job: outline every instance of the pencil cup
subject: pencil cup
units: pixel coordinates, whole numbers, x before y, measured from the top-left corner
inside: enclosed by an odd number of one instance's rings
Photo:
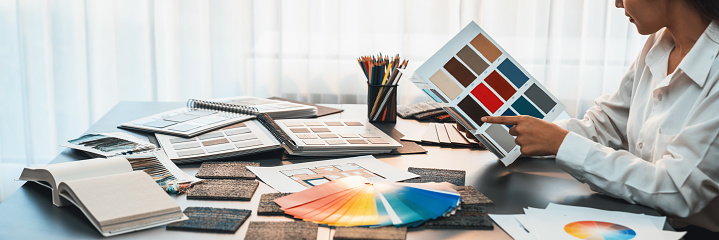
[[[368,118],[370,122],[396,122],[397,91],[398,85],[383,85],[369,84],[368,82],[368,95],[367,104]]]

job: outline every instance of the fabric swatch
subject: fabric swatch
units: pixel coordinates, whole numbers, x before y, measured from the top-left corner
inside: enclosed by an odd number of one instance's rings
[[[168,230],[191,231],[207,232],[230,233],[235,233],[251,214],[251,210],[243,209],[220,208],[206,207],[188,207],[183,212],[189,219],[184,221],[171,223],[165,228]]]
[[[199,178],[208,179],[252,179],[256,178],[256,175],[247,169],[246,166],[255,166],[259,168],[260,164],[256,162],[248,162],[235,161],[231,162],[203,162],[200,168],[195,176]]]
[[[259,207],[258,205],[257,215],[266,216],[281,216],[285,215],[284,211],[279,208],[281,207],[274,202],[275,199],[289,195],[290,193],[268,193],[266,194],[262,194],[260,200]]]
[[[389,226],[391,227],[368,228],[364,227],[337,227],[334,234],[333,239],[338,240],[376,240],[402,240],[406,239],[407,229],[406,227],[395,227]]]
[[[258,186],[259,182],[255,180],[218,179],[208,179],[194,185],[188,190],[187,199],[201,199],[224,200],[240,200],[249,201],[252,197]]]
[[[298,221],[275,221],[271,222],[251,221],[244,239],[249,240],[267,240],[290,239],[306,239],[308,240],[317,239],[318,224],[310,222]]]
[[[421,176],[420,177],[406,180],[403,182],[414,183],[437,182],[448,182],[458,186],[465,186],[465,178],[466,172],[463,170],[436,169],[434,168],[423,168],[409,167],[408,172],[414,173]]]

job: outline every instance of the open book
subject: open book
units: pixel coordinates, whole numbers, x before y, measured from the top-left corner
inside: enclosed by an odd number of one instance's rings
[[[147,173],[140,171],[133,171],[129,161],[121,157],[113,157],[108,159],[93,159],[54,164],[36,167],[25,168],[20,176],[20,180],[34,181],[52,189],[53,204],[57,206],[76,205],[103,236],[110,236],[149,228],[187,219],[176,202],[163,191]]]
[[[187,107],[164,112],[121,124],[119,128],[131,129],[180,136],[190,138],[226,126],[236,123],[252,119],[259,113],[267,113],[268,115],[283,118],[296,118],[314,116],[318,115],[316,107],[284,101],[245,96],[242,97],[238,97],[218,99],[209,101],[193,99],[188,100]]]

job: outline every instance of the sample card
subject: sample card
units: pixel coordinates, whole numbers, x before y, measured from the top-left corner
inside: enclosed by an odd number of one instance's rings
[[[563,104],[543,87],[513,58],[483,30],[476,23],[471,22],[444,46],[421,66],[417,69],[411,81],[434,100],[445,105],[444,109],[456,120],[471,132],[506,165],[511,164],[521,154],[513,136],[508,133],[509,126],[494,124],[484,124],[480,119],[485,116],[506,116],[527,115],[550,121],[554,120],[565,108]]]
[[[363,156],[305,163],[286,165],[274,167],[256,167],[248,166],[247,168],[260,178],[264,182],[276,190],[283,193],[296,192],[340,178],[352,176],[362,176],[374,182],[391,182],[404,180],[417,177],[418,175],[398,169],[376,159],[370,155]]]

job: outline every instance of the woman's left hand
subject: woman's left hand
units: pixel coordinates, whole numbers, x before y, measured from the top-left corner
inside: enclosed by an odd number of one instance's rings
[[[515,125],[508,130],[511,135],[516,136],[515,142],[521,147],[521,153],[524,155],[533,156],[556,155],[561,144],[569,131],[558,126],[553,123],[529,116],[488,116],[481,119],[484,123]]]

